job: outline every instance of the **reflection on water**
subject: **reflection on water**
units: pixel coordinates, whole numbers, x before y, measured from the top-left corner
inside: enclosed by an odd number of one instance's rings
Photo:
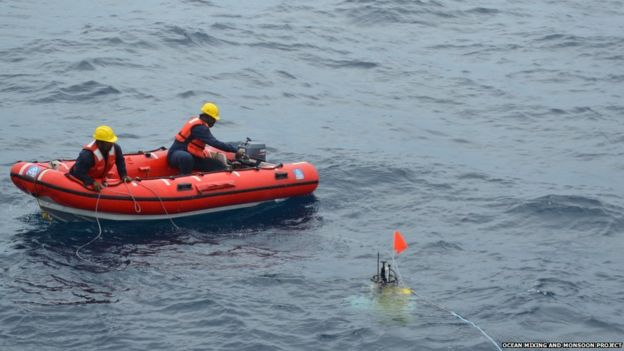
[[[70,305],[112,303],[118,301],[114,297],[119,285],[114,282],[121,276],[133,275],[136,270],[141,271],[151,264],[150,256],[161,255],[170,263],[179,254],[179,247],[200,244],[217,245],[234,235],[253,235],[271,229],[282,229],[290,233],[310,228],[319,220],[316,215],[319,202],[313,195],[250,208],[200,216],[175,221],[177,229],[169,221],[121,223],[102,220],[102,236],[87,246],[81,247],[97,236],[99,230],[96,223],[73,223],[49,222],[36,213],[19,219],[28,224],[29,228],[15,235],[13,247],[16,251],[25,253],[24,264],[8,269],[6,277],[11,289],[19,290],[24,298],[14,302],[20,305]],[[239,248],[225,248],[226,253]],[[80,257],[75,252],[80,247]],[[49,268],[53,268],[55,273],[51,274]]]
[[[251,234],[265,231],[270,228],[281,228],[290,231],[305,230],[315,225],[321,219],[316,216],[319,203],[314,195],[265,204],[250,208],[178,219],[172,223],[168,220],[137,222],[126,222],[100,221],[102,228],[102,238],[84,249],[95,256],[110,255],[120,257],[126,257],[132,254],[150,253],[138,250],[136,245],[145,245],[151,248],[166,245],[208,243],[217,244],[220,236],[236,233]],[[74,251],[98,233],[97,223],[63,223],[56,221],[49,222],[36,215],[29,215],[22,219],[35,227],[16,235],[20,239],[15,248],[25,248],[30,255],[37,255],[42,249],[59,254],[65,258],[67,254],[73,255]],[[180,228],[175,228],[174,223]]]

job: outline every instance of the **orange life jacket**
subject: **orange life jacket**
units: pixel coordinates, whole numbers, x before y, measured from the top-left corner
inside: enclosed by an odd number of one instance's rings
[[[84,146],[82,150],[88,150],[92,152],[94,156],[94,166],[90,168],[87,174],[92,178],[104,178],[110,170],[115,164],[116,159],[115,152],[115,146],[113,145],[110,150],[107,158],[104,158],[96,143],[95,140],[90,143]]]
[[[190,138],[191,134],[191,129],[196,126],[202,125],[209,126],[203,121],[197,117],[193,117],[186,122],[182,128],[178,133],[175,138],[178,142],[186,142]],[[204,150],[206,144],[202,141],[198,139],[192,139],[187,145],[187,151],[191,154],[197,157],[202,158],[206,158],[210,156],[210,154]]]

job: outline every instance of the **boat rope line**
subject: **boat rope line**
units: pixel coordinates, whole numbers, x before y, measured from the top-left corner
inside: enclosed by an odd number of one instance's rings
[[[170,215],[169,214],[166,208],[162,199],[158,194],[158,193],[144,184],[143,184],[139,182],[136,183],[148,190],[157,197],[160,201],[161,206],[164,212],[168,217]],[[140,205],[132,195],[129,188],[126,183],[126,187],[135,204],[135,210],[137,213],[141,213],[141,209]],[[178,225],[177,226],[171,217],[168,218],[172,225],[175,229],[179,230],[180,228]],[[113,191],[110,192],[126,195],[124,193]]]
[[[305,182],[301,182],[288,184],[283,184],[246,189],[218,192],[207,194],[196,195],[180,197],[168,197],[162,198],[157,196],[155,197],[141,197],[135,198],[139,201],[185,201],[201,199],[205,198],[240,194],[245,193],[278,189],[318,184],[318,181],[309,181]],[[44,186],[54,190],[89,198],[94,198],[98,196],[91,191],[89,192],[85,192],[69,189],[41,181],[36,181],[40,186]],[[119,196],[101,195],[102,200],[109,200],[132,201],[132,198],[128,196],[123,197]],[[10,176],[32,182],[32,179],[12,172]],[[141,182],[136,183],[141,184]]]
[[[77,248],[76,252],[76,256],[80,259],[101,267],[106,267],[90,260],[86,259],[80,255],[80,250],[88,246],[94,242],[102,236],[102,228],[98,215],[98,208],[99,204],[100,196],[98,196],[95,207],[95,218],[99,229],[98,233],[93,239]]]
[[[161,197],[152,189],[141,183],[138,184],[140,185],[148,190],[154,194],[160,201],[161,206],[163,210],[167,216],[173,227],[177,230],[181,229],[180,228],[178,225],[177,226],[171,217],[170,217],[168,212],[163,202]]]
[[[33,190],[34,194],[33,194],[37,201],[37,203],[40,209],[41,209],[41,203],[39,197],[38,190],[37,192],[38,179],[37,181],[38,176],[38,174],[33,180]]]
[[[136,213],[141,213],[141,209],[142,211],[140,204],[135,198],[131,192],[129,187],[127,183],[123,182],[128,192],[128,193],[132,199],[134,204],[134,208]]]
[[[42,218],[45,220],[50,220],[51,222],[52,217],[43,209],[41,205],[41,201],[39,197],[39,192],[37,186],[41,183],[38,179],[41,173],[38,173],[33,179],[33,193],[32,195],[34,196],[41,211]],[[41,166],[41,164],[37,163],[36,164],[37,166]],[[43,172],[46,170],[42,171]]]
[[[413,289],[409,288],[411,294],[423,302],[440,310],[449,313],[463,322],[470,325],[478,330],[486,339],[492,343],[498,351],[503,351],[497,342],[490,336],[479,326],[475,323],[467,319],[455,312],[450,309],[443,306],[423,297],[416,293]],[[396,264],[394,251],[393,250],[392,259],[393,266],[399,278],[400,283],[404,281],[402,277],[397,264]]]
[[[169,216],[169,212],[165,206],[165,204],[162,200],[162,199],[154,189],[152,189],[146,185],[139,182],[138,184],[151,192],[155,196],[160,200],[160,205],[167,216],[168,216]],[[134,209],[136,213],[140,213],[141,211],[141,206],[137,200],[136,202],[136,200],[130,191],[130,187],[126,184],[126,189],[128,190],[128,194],[132,197],[132,201],[134,201]],[[169,217],[168,217],[169,221],[173,227],[177,230],[181,229],[180,228],[173,220],[173,218]],[[112,191],[113,193],[126,195],[122,193],[116,191]]]
[[[493,339],[493,338],[488,335],[484,330],[473,322],[469,320],[466,319],[460,315],[455,312],[451,311],[450,311],[452,315],[453,315],[466,323],[467,323],[471,325],[480,331],[499,351],[503,351],[502,350],[499,346]]]
[[[99,206],[99,202],[102,194],[98,192],[98,196],[96,202],[94,213],[95,218],[98,226],[98,234],[92,239],[88,242],[80,246],[76,251],[76,256],[82,260],[86,261],[98,266],[108,268],[90,260],[86,259],[80,255],[80,250],[88,246],[94,242],[101,237],[103,232],[101,224],[99,218],[98,214]],[[139,214],[142,210],[140,205],[135,199],[126,183],[124,183],[129,194],[132,198],[134,202],[135,211]],[[160,198],[158,194],[154,191],[145,185],[138,183],[142,186],[150,191],[156,196]],[[174,228],[178,230],[181,228],[177,225],[176,225],[172,218],[168,218]],[[163,209],[166,214],[169,215],[166,209],[162,200],[160,202]]]

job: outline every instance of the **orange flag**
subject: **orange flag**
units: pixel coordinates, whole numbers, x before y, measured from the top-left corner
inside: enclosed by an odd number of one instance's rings
[[[395,231],[394,236],[394,250],[395,250],[397,254],[399,254],[408,247],[408,246],[403,237],[399,231]]]

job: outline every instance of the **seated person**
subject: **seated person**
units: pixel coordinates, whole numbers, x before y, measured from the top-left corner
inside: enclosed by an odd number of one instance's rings
[[[103,186],[101,183],[92,178],[104,178],[113,166],[116,165],[119,176],[125,182],[132,181],[127,175],[125,162],[121,148],[116,142],[118,138],[109,126],[98,126],[93,135],[94,140],[90,143],[84,146],[75,163],[68,172],[71,176],[83,182],[84,186],[92,186],[95,191],[99,192]]]
[[[218,157],[214,157],[205,148],[206,144],[226,152],[236,152],[237,157],[241,157],[244,153],[244,149],[238,149],[231,145],[222,142],[216,139],[211,133],[210,128],[220,119],[218,107],[213,103],[204,103],[199,117],[193,117],[187,121],[175,137],[175,139],[167,154],[167,160],[170,167],[177,168],[182,175],[188,175],[194,170],[205,172],[214,171],[225,170],[227,166],[223,158],[219,161]]]

